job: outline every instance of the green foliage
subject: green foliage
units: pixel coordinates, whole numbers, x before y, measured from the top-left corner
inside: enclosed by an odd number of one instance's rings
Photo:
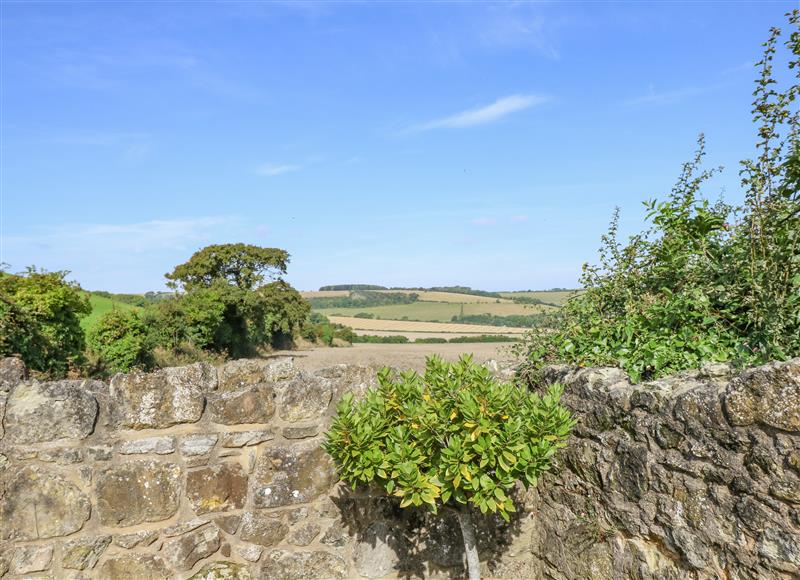
[[[376,335],[355,335],[351,342],[356,343],[366,343],[389,344],[401,344],[408,343],[409,339],[405,336],[399,335],[384,336]]]
[[[335,339],[339,339],[350,343],[354,342],[357,337],[354,331],[349,327],[344,325],[331,323],[324,315],[315,312],[311,312],[304,323],[300,333],[305,339],[314,342],[320,342],[328,346],[333,346]]]
[[[449,339],[449,343],[483,343],[506,342],[518,342],[518,338],[501,335],[479,335],[477,336],[462,336]]]
[[[363,401],[356,402],[350,394],[343,397],[323,446],[334,459],[342,479],[353,485],[374,483],[401,500],[400,507],[425,505],[434,512],[443,505],[474,505],[483,512],[497,513],[507,520],[516,509],[510,493],[517,481],[534,486],[541,474],[549,468],[555,452],[564,445],[574,423],[569,413],[560,403],[561,386],[552,386],[543,398],[521,386],[497,382],[485,367],[474,364],[470,356],[465,355],[457,363],[448,363],[437,357],[428,358],[425,375],[405,371],[397,377],[386,367],[378,373],[379,388],[368,391]]]
[[[114,302],[121,303],[138,307],[143,308],[148,305],[149,301],[144,295],[120,293],[113,293],[105,291],[92,291],[90,295],[106,298]]]
[[[496,326],[505,327],[536,328],[542,326],[546,318],[544,314],[522,315],[497,315],[486,313],[484,314],[454,315],[451,320],[454,323]]]
[[[231,321],[225,319],[226,305],[221,294],[213,289],[200,289],[171,300],[161,301],[143,314],[151,335],[152,343],[168,349],[173,349],[187,343],[192,344],[201,349],[226,350],[233,347],[231,337],[237,335],[237,328],[231,328]]]
[[[347,291],[370,290],[388,290],[385,286],[365,284],[343,284],[341,285],[329,285],[320,287],[318,291]]]
[[[289,260],[289,254],[282,249],[261,247],[240,243],[232,244],[210,245],[194,253],[189,261],[176,267],[171,273],[165,274],[171,288],[182,288],[188,292],[199,287],[208,288],[222,280],[229,285],[245,291],[253,290],[267,278],[275,279],[279,276],[285,274]]]
[[[553,320],[553,332],[530,335],[525,349],[533,371],[550,362],[566,362],[584,365],[616,365],[625,369],[635,381],[698,366],[705,361],[732,361],[739,364],[753,364],[800,355],[800,198],[797,191],[800,172],[800,142],[798,138],[799,111],[793,104],[800,90],[797,83],[782,91],[777,89],[771,68],[781,31],[773,29],[767,43],[754,96],[754,120],[758,126],[758,158],[742,162],[742,184],[746,194],[744,205],[735,208],[721,202],[712,204],[700,194],[703,186],[718,169],[704,170],[700,164],[705,153],[703,136],[693,160],[685,164],[677,184],[665,200],[645,202],[650,228],[622,245],[617,241],[618,212],[614,214],[609,233],[603,237],[599,266],[584,266],[582,281],[586,291],[570,300]],[[800,75],[800,11],[788,15],[794,30],[786,44],[791,54],[789,68]]]
[[[410,304],[418,301],[418,294],[414,293],[392,292],[379,292],[362,290],[350,292],[349,296],[321,297],[310,298],[309,301],[314,309],[331,308],[370,307],[400,304]]]
[[[533,297],[521,295],[519,296],[513,296],[512,299],[515,303],[530,305],[542,305],[554,307],[558,308],[561,305],[551,302],[544,301],[540,298]]]
[[[442,287],[430,287],[426,288],[422,287],[416,288],[392,288],[392,290],[414,290],[436,292],[442,292],[486,297],[495,298],[501,298],[500,294],[496,292],[491,292],[473,289],[466,286],[446,286]]]
[[[43,272],[30,267],[25,273],[14,275],[0,271],[0,356],[20,355],[28,367],[54,377],[64,376],[70,367],[82,363],[85,344],[84,334],[79,320],[90,312],[89,303],[84,293],[76,284],[65,281],[67,272]]]
[[[211,245],[195,253],[189,261],[176,267],[172,273],[167,275],[171,286],[185,289],[176,298],[157,302],[149,319],[152,323],[153,343],[165,348],[177,348],[181,345],[191,344],[198,348],[226,354],[232,357],[250,356],[261,346],[284,346],[291,342],[293,334],[304,323],[311,307],[294,288],[280,278],[265,283],[266,279],[285,273],[289,258],[284,250],[241,244]]]
[[[88,331],[87,341],[91,354],[95,356],[105,374],[109,374],[117,372],[127,372],[135,368],[146,369],[152,367],[152,354],[148,342],[148,334],[146,325],[137,312],[130,310],[112,310],[103,315],[97,324]]]
[[[81,325],[85,332],[87,332],[96,325],[105,314],[113,310],[138,310],[138,307],[128,303],[119,301],[113,298],[114,294],[103,292],[92,292],[87,294],[91,310],[89,314],[81,319]]]

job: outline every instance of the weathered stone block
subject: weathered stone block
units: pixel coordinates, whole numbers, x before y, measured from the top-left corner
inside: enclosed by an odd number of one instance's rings
[[[64,381],[39,383],[35,381],[19,383],[11,392],[6,404],[4,420],[7,441],[14,444],[37,443],[65,438],[84,439],[93,432],[98,412],[98,402],[89,392],[86,383],[95,381]]]
[[[198,562],[216,552],[220,546],[220,532],[213,524],[165,542],[162,551],[167,562],[177,569],[185,571],[190,569]]]
[[[266,385],[256,385],[250,387],[209,397],[208,402],[208,410],[209,416],[213,422],[228,425],[232,425],[252,423],[267,423],[275,412],[275,394],[272,388]]]
[[[391,526],[385,522],[376,522],[370,525],[354,549],[354,565],[361,576],[372,579],[388,575],[398,569],[401,558],[402,545]]]
[[[791,432],[800,432],[800,359],[795,359],[785,362],[777,362],[747,370],[731,382],[724,397],[725,409],[732,426],[744,426],[760,423]]]
[[[234,563],[235,562],[220,561],[222,562],[213,562],[205,565],[195,574],[190,577],[189,580],[251,580],[252,577],[246,565]]]
[[[173,463],[162,463],[154,461],[136,461],[110,467],[98,474],[96,486],[97,504],[101,524],[109,526],[128,526],[167,519],[176,513],[179,503],[181,468]]]
[[[191,531],[195,530],[208,523],[208,520],[204,518],[195,518],[191,520],[181,522],[167,527],[161,530],[162,535],[168,538],[182,535]]]
[[[276,517],[272,517],[271,515],[258,512],[248,512],[243,515],[240,531],[240,536],[242,540],[268,547],[278,544],[285,537],[289,530],[288,525]]]
[[[312,375],[302,374],[286,385],[281,398],[279,408],[280,417],[287,421],[302,421],[316,418],[320,416],[328,409],[332,396],[332,382],[327,379]]]
[[[250,562],[257,562],[263,553],[263,547],[251,544],[239,544],[235,547],[235,551],[239,557]]]
[[[240,515],[225,515],[214,518],[214,523],[222,530],[231,535],[235,534],[238,529],[242,519]]]
[[[187,497],[194,511],[198,515],[211,512],[223,511],[242,508],[246,499],[248,478],[241,465],[234,463],[224,463],[190,471],[187,476]]]
[[[56,463],[60,465],[69,465],[79,463],[84,460],[82,450],[71,448],[57,448],[51,449],[41,450],[37,452],[36,456],[39,461]]]
[[[164,580],[171,577],[170,572],[161,556],[147,553],[124,553],[119,555],[115,555],[106,560],[100,569],[100,577],[104,580],[129,580],[134,578],[138,580]]]
[[[21,359],[14,357],[5,357],[0,360],[0,392],[8,392],[17,384],[28,378],[28,372],[24,363]]]
[[[32,545],[30,546],[21,546],[14,549],[13,555],[10,564],[10,570],[12,574],[26,574],[43,571],[49,569],[51,564],[53,553],[53,545]]]
[[[264,383],[267,379],[265,372],[265,361],[245,359],[240,359],[227,362],[218,370],[219,382],[218,388],[220,392],[227,392],[239,390],[243,388]]]
[[[291,427],[284,427],[282,433],[284,438],[289,439],[303,439],[313,437],[319,434],[319,426],[315,425],[309,425],[311,426]]]
[[[175,437],[163,436],[131,440],[123,442],[116,448],[119,453],[124,455],[137,454],[148,454],[152,453],[161,455],[170,454],[175,451]]]
[[[298,546],[308,546],[319,534],[321,530],[320,525],[314,522],[308,522],[295,527],[291,531],[286,541],[290,544]]]
[[[117,535],[113,537],[113,544],[126,549],[130,549],[137,546],[147,546],[153,543],[158,537],[158,531],[145,530],[143,531],[127,534]]]
[[[9,474],[0,489],[0,540],[31,540],[64,536],[80,530],[89,518],[91,509],[89,498],[75,485],[59,475],[36,467],[25,467],[14,473]]]
[[[14,386],[28,378],[28,374],[27,369],[21,359],[13,357],[7,357],[0,360],[0,439],[4,438],[4,432],[3,419],[8,396],[9,392]]]
[[[283,445],[266,449],[258,460],[253,479],[253,505],[260,508],[275,507],[308,502],[327,491],[338,479],[334,465],[327,453],[319,446],[318,442],[310,441],[301,444]]]
[[[62,566],[65,568],[81,570],[93,569],[101,556],[111,542],[111,536],[99,536],[101,537],[83,538],[65,542],[62,548]]]
[[[214,434],[194,434],[185,436],[180,442],[179,447],[182,454],[189,457],[200,456],[208,454],[216,444],[218,440],[218,435]]]
[[[345,561],[339,556],[322,551],[302,552],[288,552],[275,550],[262,558],[263,564],[261,570],[262,578],[268,578],[272,580],[309,580],[330,579],[344,579],[347,575],[347,567]]]
[[[152,373],[142,373],[118,374],[112,379],[110,387],[110,404],[114,423],[119,426],[133,429],[164,428],[183,423],[193,423],[200,419],[205,403],[205,393],[212,391],[216,388],[216,372],[213,367],[204,363],[197,363],[186,367],[168,368]]]
[[[275,429],[267,429],[265,430],[231,432],[227,433],[223,436],[222,443],[222,447],[227,448],[237,448],[246,446],[257,445],[275,438]]]

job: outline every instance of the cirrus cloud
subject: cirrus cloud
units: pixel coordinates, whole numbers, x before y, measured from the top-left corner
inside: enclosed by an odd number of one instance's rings
[[[459,129],[492,123],[498,121],[507,116],[542,104],[550,100],[546,96],[530,94],[516,94],[503,97],[487,105],[462,111],[453,115],[433,120],[410,127],[405,131],[411,133],[422,132],[437,129]]]

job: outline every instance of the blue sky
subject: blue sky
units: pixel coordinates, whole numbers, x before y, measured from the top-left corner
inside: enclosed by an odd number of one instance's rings
[[[31,264],[51,270],[67,269],[84,288],[137,292],[164,288],[163,274],[206,244],[238,241],[287,249],[292,256],[288,280],[301,289],[351,282],[417,286],[462,284],[489,290],[575,286],[582,262],[593,260],[615,204],[622,207],[623,233],[641,228],[642,200],[668,192],[701,131],[707,135],[709,164],[727,167],[708,194],[738,201],[737,161],[751,154],[755,135],[749,114],[755,64],[770,26],[785,25],[784,15],[797,2],[521,3],[286,3],[4,2],[2,8],[2,259],[16,272]]]

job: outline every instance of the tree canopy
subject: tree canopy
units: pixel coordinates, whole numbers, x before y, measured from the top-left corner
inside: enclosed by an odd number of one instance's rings
[[[246,291],[254,290],[267,279],[274,280],[285,274],[289,260],[289,254],[284,250],[276,248],[267,248],[241,243],[235,244],[221,244],[207,246],[194,253],[188,261],[175,267],[173,271],[165,275],[169,281],[168,285],[173,288],[181,288],[188,291],[198,288],[208,288],[222,279],[229,284]]]

